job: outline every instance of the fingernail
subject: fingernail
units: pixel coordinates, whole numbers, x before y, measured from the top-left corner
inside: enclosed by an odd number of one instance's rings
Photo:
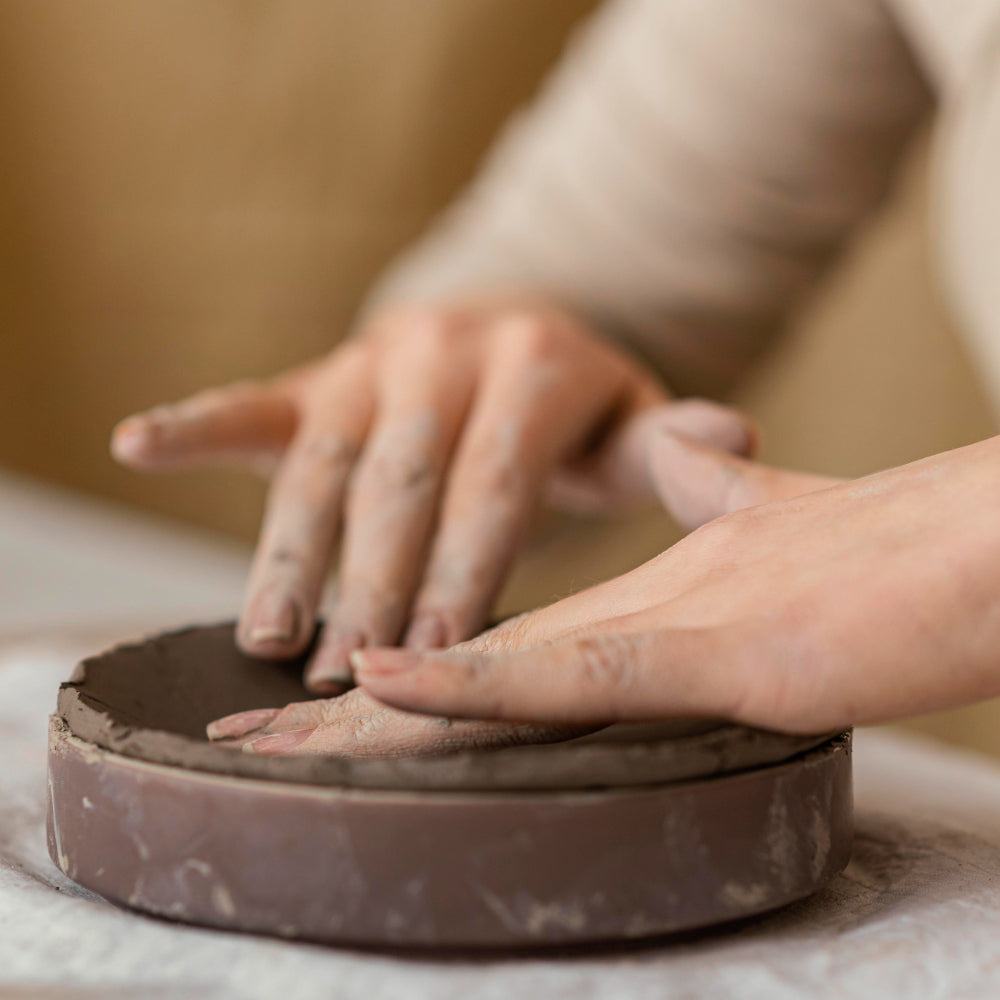
[[[251,620],[246,629],[247,641],[252,645],[260,645],[271,642],[289,642],[296,637],[298,629],[298,615],[296,605],[286,597],[269,597],[253,609]]]
[[[237,713],[212,721],[207,725],[206,730],[209,739],[213,740],[243,736],[258,729],[262,728],[273,720],[279,713],[280,709],[258,709]]]
[[[306,741],[314,731],[313,729],[303,729],[269,735],[261,737],[244,745],[243,752],[251,754],[272,755],[284,753],[294,749]]]
[[[149,420],[143,417],[132,417],[125,420],[113,431],[111,447],[112,455],[118,460],[125,462],[133,461],[144,455],[149,449],[153,439],[153,428]]]
[[[353,686],[354,681],[349,660],[351,652],[364,645],[366,640],[364,635],[359,631],[352,631],[347,633],[332,635],[328,639],[325,634],[306,672],[305,680],[308,687],[319,693],[339,693],[342,689]]]
[[[371,675],[387,675],[400,673],[414,668],[420,665],[422,658],[419,653],[408,650],[355,650],[350,655],[350,661],[356,672]]]
[[[755,451],[758,435],[757,426],[749,416],[731,407],[699,398],[689,398],[669,403],[652,411],[658,427],[695,443],[747,457]]]
[[[346,693],[356,686],[353,676],[338,677],[320,677],[306,676],[305,685],[309,691],[322,697],[335,697]]]
[[[414,619],[405,636],[404,645],[409,648],[417,650],[424,650],[440,648],[446,644],[446,632],[444,623],[438,614],[420,614]]]

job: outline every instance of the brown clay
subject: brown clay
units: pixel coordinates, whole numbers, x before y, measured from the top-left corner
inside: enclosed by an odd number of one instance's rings
[[[235,651],[231,625],[176,633],[88,660],[63,690],[50,733],[50,854],[66,874],[111,900],[159,915],[198,923],[339,943],[420,946],[518,946],[632,938],[696,927],[758,913],[808,895],[844,866],[851,850],[850,735],[801,740],[721,725],[703,725],[683,734],[626,729],[597,739],[407,761],[259,759],[207,743],[204,723],[228,712],[302,699],[298,662],[282,665],[253,662]]]

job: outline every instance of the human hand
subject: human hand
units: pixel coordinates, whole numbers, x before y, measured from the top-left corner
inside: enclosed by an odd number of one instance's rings
[[[379,701],[408,710],[460,717],[582,724],[681,716],[717,717],[793,733],[819,732],[965,704],[1000,694],[1000,523],[994,514],[1000,501],[1000,437],[857,480],[844,483],[769,470],[665,434],[652,457],[664,501],[688,525],[709,522],[669,550],[628,574],[513,621],[451,652],[364,650],[354,654],[357,681]]]
[[[254,710],[218,720],[207,727],[210,738],[241,746],[246,752],[271,755],[297,754],[333,754],[349,756],[404,756],[428,755],[462,748],[510,745],[523,742],[542,743],[566,739],[600,727],[593,724],[523,724],[472,720],[460,723],[406,712],[386,706],[361,688],[337,698],[291,705],[284,709]],[[780,477],[733,457],[731,470],[746,469],[749,475],[741,478],[727,472],[723,452],[671,449],[676,438],[668,431],[667,411],[659,407],[648,415],[649,450],[645,462],[656,482],[670,492],[669,504],[689,528],[722,512],[725,505],[747,503],[784,492],[793,494],[826,482],[807,477]],[[530,627],[537,626],[541,615],[553,610],[562,613],[576,603],[578,617],[584,621],[595,612],[588,597],[597,594],[597,604],[605,600],[600,588],[499,627],[464,646],[471,651],[513,648]],[[714,410],[722,427],[727,410]],[[740,415],[729,411],[732,422],[741,423]]]
[[[270,381],[218,389],[126,419],[114,430],[113,453],[123,463],[148,471],[230,462],[275,469],[238,634],[240,645],[250,654],[286,658],[300,653],[313,635],[316,610],[341,522],[344,526],[338,601],[306,672],[307,684],[318,693],[337,693],[350,681],[349,654],[356,647],[402,643],[414,649],[451,645],[481,629],[541,493],[547,488],[564,505],[597,509],[638,501],[651,490],[643,459],[649,429],[664,421],[675,430],[743,453],[753,448],[753,431],[728,411],[698,400],[667,404],[665,391],[637,363],[563,312],[538,305],[496,303],[454,308],[397,311],[375,318],[360,335],[322,359]]]
[[[212,741],[258,755],[330,755],[357,758],[381,758],[433,756],[466,749],[493,749],[520,744],[542,744],[569,739],[599,727],[584,725],[542,724],[468,720],[457,720],[410,713],[386,706],[358,687],[338,697],[295,703],[280,709],[257,709],[228,716],[208,724],[207,733]]]

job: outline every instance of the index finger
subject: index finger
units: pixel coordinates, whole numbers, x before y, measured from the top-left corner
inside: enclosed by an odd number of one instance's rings
[[[297,417],[296,408],[280,382],[269,384],[241,382],[229,386],[203,391],[177,403],[167,404],[127,417],[117,425],[112,434],[111,451],[117,460],[130,467],[158,471],[186,468],[223,461],[243,460],[250,461],[280,454],[294,433]]]
[[[406,710],[458,718],[504,719],[531,722],[596,724],[624,721],[643,721],[681,716],[734,717],[743,701],[743,679],[751,673],[746,668],[760,647],[740,627],[723,626],[706,628],[607,632],[601,635],[537,646],[506,655],[449,652],[416,653],[410,650],[360,650],[351,655],[357,682],[384,703]],[[623,618],[623,628],[633,623]]]

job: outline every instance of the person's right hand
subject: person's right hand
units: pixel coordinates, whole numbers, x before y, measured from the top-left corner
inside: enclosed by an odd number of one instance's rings
[[[661,426],[741,455],[753,451],[754,431],[731,411],[697,399],[668,404],[665,389],[625,352],[595,335],[567,313],[544,306],[496,302],[458,308],[420,308],[385,313],[327,357],[266,382],[218,388],[126,419],[114,430],[113,453],[119,461],[142,470],[165,470],[232,461],[275,470],[237,639],[249,654],[288,658],[301,652],[314,634],[315,616],[340,526],[344,526],[338,601],[307,669],[306,683],[318,693],[335,694],[352,679],[347,656],[356,648],[402,643],[416,649],[450,646],[480,631],[545,486],[566,505],[596,509],[654,496],[645,461],[649,428]]]

